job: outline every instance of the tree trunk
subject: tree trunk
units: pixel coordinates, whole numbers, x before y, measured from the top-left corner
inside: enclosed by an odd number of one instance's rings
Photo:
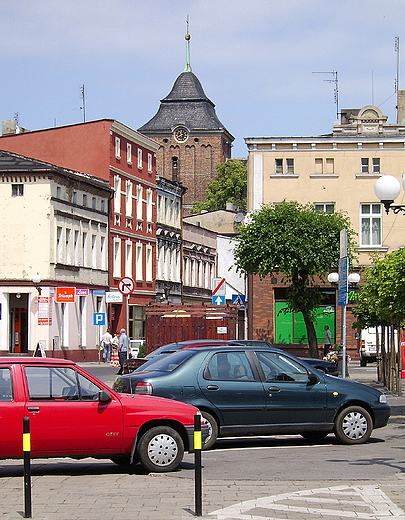
[[[301,311],[303,315],[305,325],[306,325],[307,334],[309,347],[309,357],[318,359],[319,358],[317,338],[316,335],[314,323],[310,319],[309,313],[307,308],[302,308]]]

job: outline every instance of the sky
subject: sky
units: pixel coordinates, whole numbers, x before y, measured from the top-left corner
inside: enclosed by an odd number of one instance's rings
[[[235,138],[232,158],[247,157],[246,137],[285,136],[313,136],[331,132],[337,112],[334,96],[334,72],[338,73],[338,108],[360,108],[368,104],[379,106],[391,123],[396,122],[396,104],[395,83],[399,56],[399,89],[405,89],[405,0],[173,0],[0,0],[0,79],[0,116],[2,120],[18,118],[18,125],[31,130],[83,122],[81,88],[84,84],[86,121],[108,118],[115,119],[134,129],[140,127],[157,113],[160,100],[169,93],[177,76],[184,70],[186,57],[185,36],[188,16],[192,70],[201,82],[207,97],[214,102],[219,120]],[[399,37],[399,53],[395,51],[395,37]]]

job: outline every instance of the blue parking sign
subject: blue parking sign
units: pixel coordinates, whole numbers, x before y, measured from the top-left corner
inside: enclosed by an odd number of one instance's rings
[[[106,323],[106,317],[105,313],[94,313],[93,316],[93,324],[96,325],[105,325]]]

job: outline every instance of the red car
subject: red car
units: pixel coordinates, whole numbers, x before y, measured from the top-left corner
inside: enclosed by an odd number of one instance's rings
[[[18,358],[0,358],[0,459],[22,458],[23,416],[30,417],[31,457],[52,457],[67,456],[75,458],[93,457],[98,458],[109,458],[119,464],[131,464],[139,461],[147,470],[155,472],[173,471],[182,461],[184,450],[193,451],[194,416],[200,412],[195,407],[176,401],[148,396],[131,396],[117,393],[70,360],[22,357]],[[202,425],[203,439],[208,435],[208,429]]]

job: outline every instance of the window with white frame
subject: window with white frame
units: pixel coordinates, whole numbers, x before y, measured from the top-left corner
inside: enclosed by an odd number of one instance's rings
[[[72,262],[72,230],[67,228],[65,231],[66,245],[66,264],[71,264]]]
[[[382,205],[378,203],[361,203],[361,246],[365,246],[378,247],[382,245]]]
[[[79,230],[75,230],[74,233],[74,264],[76,265],[80,265],[80,234]]]
[[[323,174],[323,159],[321,158],[315,158],[315,174]]]
[[[126,216],[128,217],[132,217],[132,213],[133,197],[132,192],[133,194],[133,185],[131,181],[127,179],[126,184]]]
[[[119,175],[115,175],[117,176],[114,176],[114,213],[120,214],[121,210],[121,179]]]
[[[374,174],[380,174],[380,158],[372,158],[371,160],[368,158],[361,158],[361,172],[364,173],[370,173],[370,171]],[[371,171],[370,168],[370,164],[371,166]]]
[[[121,278],[121,240],[118,238],[114,238],[113,241],[113,277],[116,278]]]
[[[57,245],[56,252],[56,259],[58,263],[62,263],[63,257],[63,251],[62,232],[62,227],[58,226],[57,225],[56,236],[56,241]]]
[[[117,160],[121,159],[121,141],[119,137],[115,137],[115,156]]]
[[[147,203],[147,209],[146,207],[147,214],[146,218],[148,223],[152,223],[153,207],[153,193],[152,189],[148,188],[147,191],[146,201]]]
[[[127,143],[127,164],[132,165],[132,145],[131,143]]]
[[[294,159],[292,158],[287,158],[286,161],[286,173],[289,174],[294,174]]]
[[[372,158],[372,170],[374,174],[379,174],[380,172],[380,158]]]
[[[133,262],[132,254],[132,250],[133,246],[132,245],[132,241],[128,239],[125,243],[125,276],[132,278],[132,260]]]
[[[143,218],[143,210],[142,212],[143,206],[143,188],[141,185],[137,185],[137,193],[136,212],[136,216],[137,220],[142,220]]]
[[[334,214],[335,212],[335,204],[333,203],[315,203],[314,206],[315,211],[320,212],[328,213],[330,214]]]
[[[12,184],[12,197],[23,196],[24,194],[24,184]]]
[[[102,270],[106,270],[106,238],[105,236],[101,236],[100,239],[100,253],[101,263],[100,267]]]
[[[91,247],[92,261],[92,268],[95,269],[97,268],[97,237],[96,235],[92,235]]]
[[[369,159],[367,158],[361,158],[361,173],[369,173]]]
[[[153,169],[152,171],[152,154],[150,153],[148,153],[148,173],[152,173]]]
[[[88,266],[88,262],[87,245],[87,232],[83,232],[82,237],[82,250],[83,266],[86,267]]]
[[[283,159],[275,159],[275,173],[278,174],[283,174]]]
[[[143,251],[143,247],[142,243],[137,243],[136,246],[136,280],[138,281],[142,281],[143,279],[143,264],[142,259]]]
[[[326,166],[326,174],[334,174],[334,158],[326,158],[325,162]]]
[[[146,282],[152,282],[153,280],[153,258],[152,254],[153,250],[151,245],[147,245],[146,248],[146,269],[145,276]]]
[[[140,148],[139,147],[137,152],[138,154],[138,169],[142,169],[143,168],[143,164],[142,149]]]

